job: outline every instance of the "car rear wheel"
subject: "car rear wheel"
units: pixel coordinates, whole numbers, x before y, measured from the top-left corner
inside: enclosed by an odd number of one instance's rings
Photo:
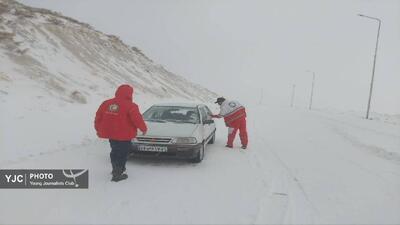
[[[205,142],[202,143],[204,144],[202,144],[200,149],[197,154],[195,158],[190,161],[194,163],[199,163],[203,160],[205,151]]]

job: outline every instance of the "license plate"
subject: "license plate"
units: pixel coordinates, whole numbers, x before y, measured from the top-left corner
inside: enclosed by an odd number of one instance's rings
[[[168,150],[166,146],[153,146],[143,145],[139,145],[138,147],[138,151],[153,152],[167,152],[167,150]]]

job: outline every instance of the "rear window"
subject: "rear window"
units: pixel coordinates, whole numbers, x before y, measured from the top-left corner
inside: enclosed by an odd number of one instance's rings
[[[187,123],[193,123],[197,124],[200,123],[199,116],[199,114],[197,108],[191,107],[166,106],[153,106],[147,110],[143,115],[143,116],[146,121],[161,122],[166,122]]]

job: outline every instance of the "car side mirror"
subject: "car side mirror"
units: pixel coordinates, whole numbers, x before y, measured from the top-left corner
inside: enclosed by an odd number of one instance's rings
[[[202,123],[207,124],[213,124],[214,122],[214,120],[210,119],[211,120],[206,120]]]

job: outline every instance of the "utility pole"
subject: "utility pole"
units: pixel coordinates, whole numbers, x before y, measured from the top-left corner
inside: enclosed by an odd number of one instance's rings
[[[370,118],[369,117],[370,106],[372,95],[373,86],[374,80],[375,69],[377,53],[379,40],[380,30],[381,24],[381,20],[378,18],[368,16],[360,14],[358,14],[359,16],[377,21],[378,21],[378,28],[376,41],[375,50],[374,60],[373,64],[372,75],[370,86],[369,97],[368,102],[366,115],[366,119]]]
[[[294,84],[292,88],[291,104],[291,107],[294,107],[294,105],[295,91],[296,85]]]
[[[313,72],[313,74],[312,86],[310,100],[309,110],[313,109],[312,108],[313,94],[314,90],[315,76],[315,72]]]
[[[309,106],[309,110],[313,109],[312,108],[313,94],[314,90],[315,76],[315,72],[307,70],[309,71],[306,72],[312,72],[313,74],[312,84],[310,98]]]

